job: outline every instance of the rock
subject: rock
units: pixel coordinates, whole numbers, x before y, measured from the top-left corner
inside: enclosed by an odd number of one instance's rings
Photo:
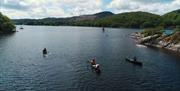
[[[148,36],[140,39],[140,44],[142,44],[151,40],[154,39],[158,38],[159,36],[157,33],[156,35]]]
[[[132,33],[130,37],[134,39],[135,39],[136,42],[140,44],[146,45],[147,46],[151,46],[159,48],[162,48],[173,51],[178,52],[180,53],[180,41],[176,42],[178,41],[175,42],[173,38],[173,40],[169,41],[165,40],[169,37],[171,37],[175,35],[167,36],[161,36],[157,34],[151,36],[143,37],[144,36],[140,33]],[[175,33],[176,35],[177,37],[177,33]],[[175,39],[176,40],[178,39]]]

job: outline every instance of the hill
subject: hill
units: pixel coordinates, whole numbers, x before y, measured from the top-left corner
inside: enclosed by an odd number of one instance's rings
[[[114,14],[112,12],[104,11],[105,12],[100,12],[95,14],[89,15],[84,15],[72,17],[72,19],[74,19],[76,21],[89,20],[93,20],[101,18],[108,16],[110,16]]]
[[[108,27],[116,27],[135,28],[148,28],[160,26],[164,27],[179,26],[180,24],[180,9],[173,11],[163,15],[162,16],[154,14],[147,12],[138,11],[136,12],[128,12],[116,14],[114,14],[111,12],[106,11],[90,15],[84,15],[71,17],[63,18],[52,18],[34,19],[17,19],[13,20],[15,24],[34,25],[61,25],[80,26],[88,26],[103,27],[101,26]]]
[[[15,24],[20,25],[24,24],[25,25],[75,25],[76,22],[88,20],[89,21],[101,18],[112,15],[114,14],[112,12],[104,11],[106,12],[102,12],[90,15],[84,15],[71,17],[65,18],[51,18],[35,19],[15,19],[13,20]]]
[[[169,26],[173,26],[180,25],[180,9],[173,11],[163,15],[163,17],[162,15],[164,22],[164,24],[167,28]]]
[[[153,27],[159,25],[161,22],[161,17],[158,15],[153,14],[145,12],[137,11],[139,12],[129,12],[117,14],[101,18],[98,19],[94,21],[88,21],[94,23],[91,25],[95,26],[99,26],[114,27],[119,27],[134,28],[138,28]]]
[[[12,20],[17,24],[34,25],[66,25],[83,26],[94,26],[103,27],[101,26],[110,27],[118,27],[135,28],[142,28],[158,26],[161,22],[161,16],[146,12],[140,12],[142,11],[134,12],[129,12],[117,14],[110,13],[112,12],[104,11],[106,12],[102,12],[90,15],[84,15],[71,17],[65,18],[53,18],[35,19],[22,19]]]
[[[14,25],[8,17],[4,15],[0,12],[0,33],[9,33],[14,32],[15,28],[15,26]]]

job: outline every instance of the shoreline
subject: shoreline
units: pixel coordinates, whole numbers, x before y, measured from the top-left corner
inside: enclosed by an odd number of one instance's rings
[[[144,37],[143,36],[141,33],[137,32],[130,34],[130,37],[135,40],[136,43],[139,44],[147,46],[152,47],[158,48],[170,51],[178,53],[180,53],[180,41],[176,42],[172,41],[167,41],[169,42],[165,41],[165,38],[161,38],[164,36],[160,35],[162,36],[158,35],[155,35]],[[176,32],[179,34],[180,34],[180,32]]]

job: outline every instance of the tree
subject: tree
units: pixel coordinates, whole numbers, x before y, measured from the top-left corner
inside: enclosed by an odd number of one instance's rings
[[[14,32],[12,31],[16,28],[15,27],[11,22],[6,22],[1,25],[2,32],[7,33]]]
[[[8,17],[4,15],[0,12],[0,31],[4,33],[7,33],[14,32],[13,29],[14,31],[15,27],[14,25]]]

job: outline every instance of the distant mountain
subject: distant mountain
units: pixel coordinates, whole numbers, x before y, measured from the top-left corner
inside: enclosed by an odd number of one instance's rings
[[[159,25],[161,21],[161,17],[158,15],[152,14],[152,13],[137,11],[139,12],[129,12],[117,14],[110,16],[109,16],[99,19],[98,18],[95,22],[97,25],[98,26],[116,27],[122,27],[135,28],[139,28],[150,27]]]
[[[171,12],[167,13],[162,16],[164,21],[165,26],[173,26],[180,25],[180,9],[176,10],[175,10]]]
[[[84,15],[72,17],[75,21],[88,20],[93,20],[101,18],[108,16],[114,15],[112,14],[114,13],[107,11],[103,11],[105,12],[102,12],[90,15]]]
[[[103,11],[105,12],[102,12],[94,14],[96,17],[96,19],[105,17],[109,16],[114,15],[113,13],[108,11]]]
[[[34,25],[62,25],[81,26],[90,26],[103,27],[101,26],[108,27],[116,27],[135,28],[147,28],[159,26],[164,26],[166,27],[171,26],[175,26],[180,25],[180,9],[173,11],[161,16],[147,12],[138,11],[136,12],[128,12],[116,14],[111,13],[113,12],[109,12],[107,11],[89,15],[84,15],[71,17],[65,18],[53,18],[35,19],[17,19],[13,20],[15,24]]]
[[[87,20],[93,20],[101,18],[108,16],[114,15],[112,14],[114,13],[110,12],[104,11],[106,12],[102,12],[90,15],[84,15],[71,17],[65,18],[51,18],[35,19],[13,19],[14,23],[18,25],[24,24],[25,25],[74,25],[75,23],[75,22]]]

